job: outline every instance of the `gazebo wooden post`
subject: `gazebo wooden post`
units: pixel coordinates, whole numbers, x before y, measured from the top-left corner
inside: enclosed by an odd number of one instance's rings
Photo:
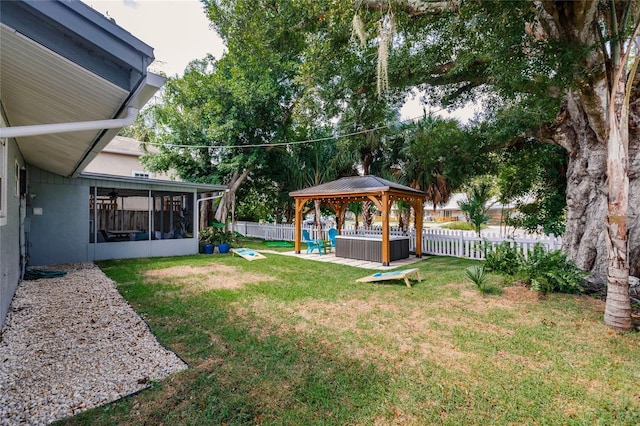
[[[416,198],[414,203],[415,217],[416,246],[416,257],[421,258],[422,256],[422,242],[423,220],[423,210],[424,206],[422,198]]]
[[[294,239],[295,237],[294,245],[296,254],[300,254],[301,250],[301,244],[302,234],[301,230],[302,214],[302,210],[307,199],[295,198],[296,203],[295,210],[295,226]]]
[[[390,262],[390,244],[389,219],[389,213],[390,207],[389,192],[385,191],[382,195],[382,247],[381,254],[383,266],[389,266]]]

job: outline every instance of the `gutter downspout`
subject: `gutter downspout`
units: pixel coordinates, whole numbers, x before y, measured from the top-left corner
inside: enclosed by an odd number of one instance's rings
[[[93,130],[121,128],[133,124],[139,112],[137,108],[129,106],[125,117],[117,119],[77,122],[62,123],[6,127],[0,127],[0,138],[13,138],[33,136],[48,134]]]

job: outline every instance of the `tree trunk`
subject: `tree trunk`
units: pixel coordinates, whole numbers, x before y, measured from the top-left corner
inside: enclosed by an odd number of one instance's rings
[[[371,229],[371,228],[373,221],[372,202],[367,200],[363,201],[362,200],[363,212],[363,218],[364,224],[363,222],[364,229],[368,229],[367,230]]]
[[[629,261],[628,254],[638,253],[640,242],[636,241],[638,233],[637,213],[640,202],[638,195],[640,184],[638,177],[640,158],[637,139],[630,150],[629,174],[635,178],[627,180],[626,160],[620,154],[620,138],[614,133],[603,140],[604,134],[596,130],[603,117],[593,107],[597,100],[584,94],[570,93],[567,98],[566,120],[560,127],[556,141],[569,151],[569,163],[567,173],[567,206],[566,229],[563,239],[563,248],[577,265],[591,274],[591,280],[602,284],[607,283],[607,301],[605,313],[605,323],[615,329],[626,330],[630,328],[630,302],[628,290]],[[627,216],[630,212],[632,246],[627,249]],[[631,211],[627,212],[627,193]],[[634,269],[639,265],[636,259]]]
[[[604,228],[608,212],[607,206],[606,177],[606,145],[591,125],[600,121],[600,117],[593,119],[584,104],[583,98],[576,93],[569,93],[567,97],[566,118],[558,130],[556,141],[569,152],[569,161],[567,171],[567,198],[566,230],[563,239],[563,249],[579,267],[591,273],[593,281],[600,283],[606,282],[607,249]]]
[[[629,291],[630,255],[636,253],[640,244],[637,240],[638,171],[639,161],[637,130],[638,119],[636,102],[626,103],[626,79],[624,70],[617,72],[611,90],[604,76],[585,85],[580,93],[570,92],[567,97],[566,113],[568,118],[559,127],[557,142],[566,148],[570,154],[567,176],[567,227],[564,238],[563,246],[577,264],[591,273],[594,280],[607,283],[607,297],[604,319],[606,324],[617,330],[626,331],[631,329],[631,309]],[[629,246],[630,230],[633,244]],[[634,272],[638,261],[634,261]],[[634,193],[629,191],[633,184]]]
[[[212,202],[214,200],[207,200],[203,201],[200,207],[199,218],[199,228],[197,229],[202,229],[208,226],[211,218]],[[206,197],[213,196],[212,192],[211,195],[206,195]]]
[[[608,156],[607,166],[609,195],[607,233],[608,259],[608,281],[607,298],[604,317],[606,324],[621,331],[627,331],[631,329],[631,306],[629,294],[629,256],[627,221],[629,196],[628,157],[629,133],[628,129],[629,117],[629,108],[626,102],[626,68],[623,64],[616,74],[610,100],[608,119],[609,129],[607,142]]]
[[[218,208],[215,215],[215,219],[219,222],[226,223],[230,210],[231,202],[235,197],[237,191],[249,175],[254,166],[250,166],[241,174],[237,171],[234,172],[228,184],[228,191],[225,192],[219,203]]]
[[[576,92],[570,91],[566,98],[568,119],[562,117],[555,141],[566,148],[570,154],[569,169],[567,175],[567,226],[563,245],[577,265],[589,271],[597,281],[601,281],[606,271],[607,295],[604,319],[608,326],[625,331],[631,328],[631,310],[628,279],[630,270],[629,253],[635,252],[638,242],[633,242],[633,248],[628,245],[629,233],[627,227],[629,214],[634,237],[637,230],[637,206],[629,210],[630,186],[637,187],[638,155],[636,146],[629,146],[630,134],[634,133],[637,146],[637,134],[631,128],[637,116],[637,93],[630,91],[630,99],[626,98],[627,93],[627,72],[634,79],[638,62],[628,69],[629,54],[640,29],[636,21],[632,34],[625,34],[626,14],[618,13],[633,3],[609,1],[608,8],[598,8],[604,5],[594,0],[579,2],[542,2],[548,34],[563,42],[589,46],[597,44],[596,33],[606,27],[594,27],[599,20],[610,26],[606,29],[614,36],[602,50],[595,50],[580,64],[583,69],[591,70],[588,77],[579,82]],[[603,11],[603,16],[598,16],[598,10]],[[631,199],[637,201],[636,194]]]
[[[316,227],[317,231],[318,238],[321,238],[322,232],[321,211],[321,200],[314,200],[314,223]]]
[[[402,227],[402,231],[404,235],[407,235],[410,224],[411,210],[412,209],[408,206],[401,210],[400,218],[402,219],[403,223]]]
[[[629,209],[628,214],[629,248],[629,257],[630,275],[640,278],[640,101],[640,87],[633,98],[636,102],[630,103],[629,120],[629,168],[628,172],[629,180]],[[640,77],[636,81],[640,86]]]

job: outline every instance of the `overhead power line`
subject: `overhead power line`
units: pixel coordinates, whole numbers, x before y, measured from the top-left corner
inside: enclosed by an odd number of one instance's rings
[[[375,131],[391,127],[393,124],[381,126],[373,128],[342,134],[320,138],[310,139],[299,141],[280,142],[242,145],[199,145],[177,144],[167,143],[145,142],[144,143],[149,145],[173,147],[176,148],[203,149],[236,149],[266,147],[271,147],[306,144],[320,142],[328,140],[344,138]],[[424,117],[424,115],[400,121],[401,124],[413,121]]]

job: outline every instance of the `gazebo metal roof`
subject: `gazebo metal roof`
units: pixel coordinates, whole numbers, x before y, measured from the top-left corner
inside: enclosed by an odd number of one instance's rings
[[[335,211],[338,230],[341,234],[342,222],[342,217],[348,205],[353,202],[366,200],[374,203],[382,215],[382,257],[383,265],[388,265],[390,261],[389,244],[389,213],[393,202],[399,200],[407,201],[414,209],[416,221],[416,241],[422,232],[422,222],[423,204],[427,195],[422,191],[371,175],[362,176],[346,177],[334,181],[295,191],[290,192],[290,196],[294,197],[296,202],[295,237],[295,251],[300,254],[302,210],[307,202],[313,200],[322,200],[331,205]],[[416,242],[416,256],[421,258],[422,250],[421,243]]]
[[[426,194],[422,191],[381,178],[371,175],[360,176],[344,177],[334,181],[325,183],[312,187],[290,192],[291,197],[328,197],[333,198],[343,196],[348,196],[359,195],[365,197],[369,194],[374,194],[391,191],[396,192],[405,192],[409,194],[424,197]]]

